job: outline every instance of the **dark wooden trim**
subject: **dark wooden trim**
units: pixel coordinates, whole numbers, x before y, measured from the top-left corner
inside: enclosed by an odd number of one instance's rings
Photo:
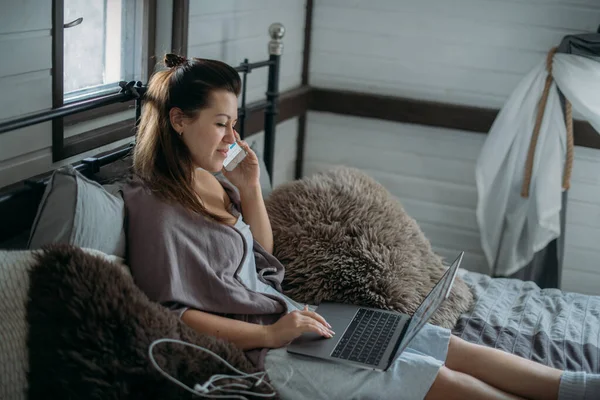
[[[399,122],[426,125],[482,133],[488,133],[499,111],[500,110],[418,100],[397,97],[337,90],[319,89],[313,89],[309,109],[319,111]],[[588,122],[582,121],[574,121],[574,133],[575,145],[580,146],[600,149],[600,136]]]
[[[309,78],[310,58],[311,44],[312,22],[313,15],[314,1],[312,0],[307,0],[305,14],[304,44],[303,49],[303,55],[302,78],[302,85],[309,85]]]
[[[278,109],[278,113],[276,117],[276,124],[295,117],[298,117],[305,114],[308,107],[310,92],[310,88],[306,86],[301,87],[281,93],[279,97]],[[267,106],[255,107],[256,104],[249,104],[247,107],[252,110],[246,118],[246,129],[245,127],[246,137],[264,130],[264,111]]]
[[[182,56],[187,57],[188,37],[189,13],[189,0],[173,0],[173,9],[172,32],[172,52]]]
[[[52,107],[56,108],[63,105],[64,89],[64,29],[64,0],[53,0],[52,7],[53,18],[52,21]],[[59,118],[52,121],[52,158],[53,162],[63,159],[63,119]]]
[[[146,15],[147,19],[146,23],[147,29],[147,40],[146,44],[147,54],[147,68],[146,73],[145,82],[147,82],[153,73],[157,61],[156,52],[156,33],[157,11],[157,0],[147,0],[148,11]]]
[[[281,94],[279,98],[280,101],[278,105],[278,109],[279,113],[275,122],[280,123],[289,119],[303,115],[307,112],[311,93],[311,89],[306,86],[301,86],[299,88],[287,91]]]
[[[303,171],[304,155],[306,135],[306,127],[307,117],[306,112],[299,117],[298,124],[297,147],[296,152],[295,175],[295,179],[301,179],[303,176]]]
[[[488,132],[499,110],[425,101],[397,97],[347,91],[322,89],[313,89],[310,106],[311,110],[400,122],[426,125],[477,132]]]
[[[307,0],[306,4],[305,17],[304,42],[303,51],[302,80],[302,85],[308,88],[309,82],[310,56],[311,48],[312,24],[314,4],[314,0]],[[299,116],[298,125],[296,154],[295,179],[301,179],[303,172],[303,166],[306,131],[306,114],[307,109]],[[307,98],[310,103],[310,91]]]
[[[103,126],[72,137],[65,140],[64,152],[65,158],[77,155],[87,151],[95,149],[99,147],[135,135],[135,127],[133,118],[127,119],[107,126]]]

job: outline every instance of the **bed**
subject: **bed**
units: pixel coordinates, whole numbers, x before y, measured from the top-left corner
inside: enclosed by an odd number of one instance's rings
[[[555,289],[541,289],[533,283],[512,279],[495,278],[463,270],[460,275],[474,295],[473,307],[461,314],[452,330],[455,334],[469,341],[497,348],[559,368],[600,373],[600,297],[565,292]],[[96,183],[87,185],[91,190],[111,192],[130,175],[132,143],[109,153],[86,159],[56,173],[25,182],[0,194],[0,218],[3,222],[0,237],[2,261],[6,263],[27,252],[28,242],[32,242],[31,233],[43,223],[41,203],[46,205],[46,215],[51,204],[48,184],[56,186],[60,179],[70,180],[81,175]],[[236,68],[243,76],[243,94],[246,89],[246,74],[256,68],[269,67],[269,77],[266,101],[247,106],[243,95],[240,111],[240,133],[244,136],[244,118],[257,109],[265,109],[265,140],[261,160],[267,173],[263,183],[265,194],[271,190],[277,109],[279,68],[283,30],[282,26],[272,26],[270,31],[272,36],[269,59],[255,63],[243,62]],[[59,109],[0,124],[0,134],[77,112],[72,108]],[[122,226],[117,223],[110,240],[103,240],[103,246],[94,246],[92,242],[78,242],[75,247],[92,248],[122,261],[125,257],[122,241]],[[145,88],[142,82],[122,83],[122,92],[113,101],[135,100],[138,117],[142,105]],[[34,261],[30,261],[19,274],[3,266],[4,284],[17,276],[33,279],[29,272]],[[31,304],[31,294],[28,287],[13,282],[14,287],[3,291],[4,302],[11,293],[18,293]],[[8,381],[14,390],[14,382],[23,382],[26,377],[20,372],[20,380],[0,376],[0,387]],[[17,335],[10,332],[15,327],[5,322],[1,332],[4,339]],[[11,322],[26,315],[24,309],[21,314],[10,314]],[[44,226],[61,224],[49,216]],[[46,282],[62,282],[51,280],[48,275],[41,274]],[[129,288],[114,296],[120,299]],[[15,350],[5,346],[1,351],[8,352]],[[90,207],[95,200],[89,200],[86,206]],[[108,223],[108,218],[96,223]],[[23,357],[18,355],[11,353],[9,357]],[[189,337],[190,333],[186,332],[181,337]],[[70,257],[84,257],[78,253]],[[3,314],[11,311],[4,307]],[[70,236],[62,241],[69,243]],[[22,329],[24,322],[17,322]],[[38,391],[39,398],[45,393]],[[44,297],[50,289],[45,288]],[[25,392],[17,391],[20,397]],[[116,214],[119,219],[124,215]]]

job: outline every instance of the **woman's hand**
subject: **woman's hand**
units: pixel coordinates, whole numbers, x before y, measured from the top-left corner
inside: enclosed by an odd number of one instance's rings
[[[247,153],[246,157],[239,163],[233,171],[228,171],[223,168],[222,172],[229,181],[238,188],[240,192],[244,191],[247,189],[254,189],[260,186],[260,170],[258,158],[254,152],[245,141],[241,140],[239,134],[235,131],[234,131],[237,142],[238,140],[238,145]]]
[[[331,329],[329,324],[325,321],[323,317],[316,313],[308,310],[308,306],[305,306],[304,310],[300,311],[293,311],[285,315],[274,324],[267,326],[267,339],[268,347],[275,348],[283,347],[302,334],[308,332],[313,332],[330,339],[335,333]]]

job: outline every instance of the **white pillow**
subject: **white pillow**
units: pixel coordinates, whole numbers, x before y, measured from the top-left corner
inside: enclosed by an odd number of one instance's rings
[[[26,342],[28,330],[26,318],[26,308],[29,286],[29,269],[34,264],[36,251],[13,251],[0,251],[0,399],[25,399],[27,386],[28,355]]]

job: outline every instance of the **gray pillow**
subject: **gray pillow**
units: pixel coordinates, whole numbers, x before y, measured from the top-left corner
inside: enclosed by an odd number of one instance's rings
[[[33,224],[28,245],[29,249],[37,249],[45,245],[53,243],[60,243],[71,244],[79,247],[95,249],[104,253],[124,258],[126,242],[124,227],[124,219],[125,211],[123,199],[119,194],[110,193],[98,183],[87,178],[70,166],[65,166],[55,171],[50,180],[40,203],[36,217]]]

